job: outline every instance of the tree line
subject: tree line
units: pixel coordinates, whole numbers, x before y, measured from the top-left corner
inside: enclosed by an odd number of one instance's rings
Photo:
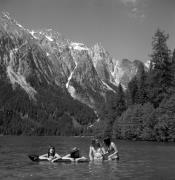
[[[129,83],[126,91],[125,92],[120,84],[118,90],[116,97],[113,96],[107,103],[104,109],[105,110],[102,116],[104,122],[95,129],[96,133],[101,135],[108,134],[112,135],[116,138],[123,139],[142,140],[161,141],[175,141],[175,49],[173,52],[168,48],[167,41],[170,36],[161,30],[159,28],[155,33],[152,39],[152,53],[150,56],[150,65],[148,69],[141,62],[138,68],[137,73]]]

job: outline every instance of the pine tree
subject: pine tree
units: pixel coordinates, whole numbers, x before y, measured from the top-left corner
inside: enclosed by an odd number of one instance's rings
[[[117,104],[117,116],[121,116],[121,115],[126,109],[125,92],[124,94],[124,92],[121,84],[120,83],[118,89]]]
[[[157,122],[156,127],[155,125],[154,132],[155,130],[157,140],[162,141],[175,141],[175,94],[174,94],[167,100],[162,101],[162,102],[159,107],[159,108],[156,109],[156,115],[155,119]]]
[[[167,34],[164,33],[166,32],[159,30],[161,29],[157,29],[156,33],[154,35],[152,42],[152,49],[153,51],[151,55],[151,61],[153,65],[153,68],[158,70],[160,69],[163,62],[169,60],[170,56],[170,50],[169,50],[167,45],[167,41],[169,37],[169,35]]]
[[[142,65],[141,63],[138,68],[137,75],[136,74],[137,78],[137,86],[138,88],[137,93],[137,97],[135,101],[137,102],[135,103],[142,104],[143,104],[147,102],[148,98],[147,99],[146,86],[146,73],[144,67],[143,63]]]
[[[169,35],[159,29],[158,29],[153,37],[152,46],[153,51],[151,55],[151,60],[152,68],[150,72],[151,76],[150,88],[152,88],[152,90],[150,92],[150,98],[156,107],[159,106],[160,102],[166,97],[169,96],[170,92],[169,91],[170,88],[174,87],[174,73],[172,69],[172,60],[170,56],[170,51],[167,45],[167,41],[169,37]]]
[[[175,63],[175,48],[172,55],[172,63]]]
[[[138,82],[136,76],[134,77],[133,78],[128,84],[127,97],[127,105],[129,106],[135,104],[137,101],[138,85]]]
[[[173,78],[175,81],[175,48],[172,54],[172,68],[173,74]],[[174,83],[174,81],[172,82]]]

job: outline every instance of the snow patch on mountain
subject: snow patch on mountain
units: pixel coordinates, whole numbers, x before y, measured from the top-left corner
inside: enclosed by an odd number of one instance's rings
[[[88,51],[90,49],[87,47],[82,43],[72,42],[70,45],[70,47],[74,49],[75,50],[79,50],[80,51],[84,50]]]
[[[115,93],[117,92],[113,89],[106,83],[102,80],[103,85],[109,90],[114,92]]]
[[[29,30],[28,31],[35,39],[39,39],[33,34],[37,33],[33,30],[29,31]]]
[[[45,36],[49,41],[53,41],[52,37],[50,36],[45,35]]]
[[[15,24],[17,25],[21,28],[24,29],[23,26],[18,23]]]

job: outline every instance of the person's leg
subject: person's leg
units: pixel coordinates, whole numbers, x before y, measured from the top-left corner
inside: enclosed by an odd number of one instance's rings
[[[87,158],[83,156],[79,158],[76,158],[75,161],[77,162],[83,160],[87,160]]]
[[[68,154],[62,157],[62,159],[63,159],[67,158],[65,159],[70,158],[70,154]]]
[[[63,160],[67,160],[74,161],[74,159],[70,157],[70,154],[68,154],[62,157]]]
[[[44,156],[41,155],[40,157],[39,155],[39,159],[42,160],[46,160],[47,159],[48,161],[48,157]]]

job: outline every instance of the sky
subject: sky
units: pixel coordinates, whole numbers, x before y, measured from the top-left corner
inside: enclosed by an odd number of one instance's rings
[[[175,47],[175,0],[0,0],[0,11],[6,11],[21,24],[25,27],[36,30],[38,29],[51,28],[60,33],[70,40],[83,43],[90,47],[97,43],[101,43],[104,48],[116,59],[122,59],[126,58],[130,60],[138,59],[144,61],[148,60],[152,50],[151,41],[152,43],[152,37],[158,27],[170,35],[168,42],[169,48],[173,50]]]

